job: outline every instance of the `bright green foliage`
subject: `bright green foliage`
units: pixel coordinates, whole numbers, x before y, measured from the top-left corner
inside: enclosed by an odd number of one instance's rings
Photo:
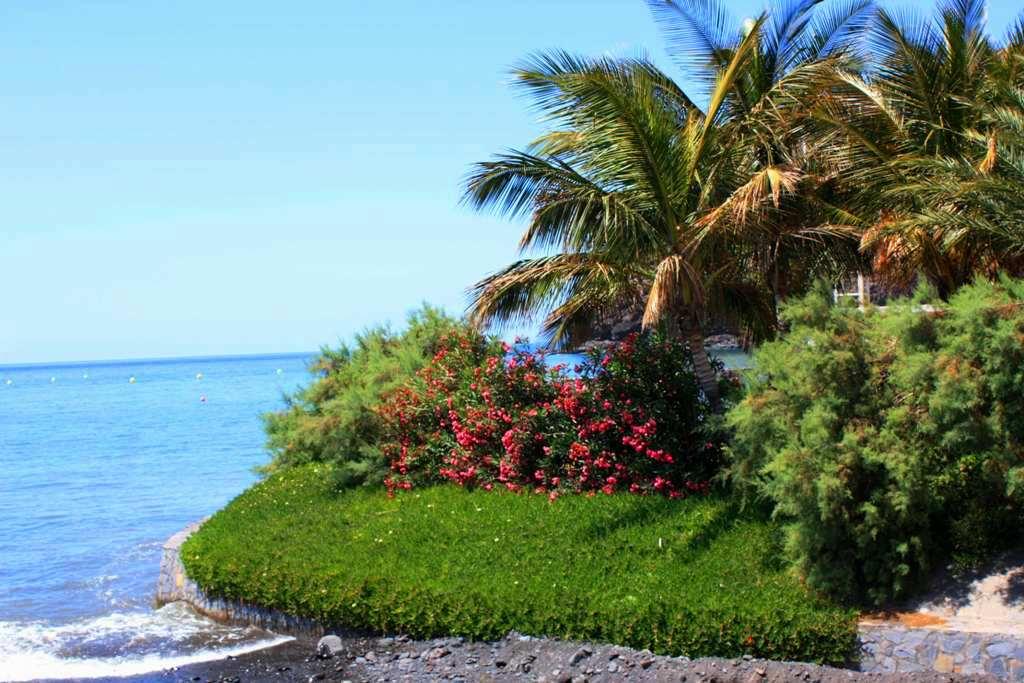
[[[773,502],[776,515],[788,523],[787,551],[814,588],[877,603],[911,590],[940,556],[971,562],[1019,540],[1024,498],[1020,489],[1024,460],[1024,282],[1004,280],[967,286],[935,313],[912,302],[896,303],[885,312],[832,305],[828,292],[817,292],[789,306],[784,314],[791,329],[783,339],[763,346],[756,354],[747,397],[727,417],[734,430],[732,476],[742,489],[762,494]]]
[[[435,308],[426,306],[410,315],[406,331],[396,333],[385,327],[377,327],[357,336],[352,347],[344,345],[337,349],[324,348],[310,368],[315,378],[309,385],[287,398],[288,408],[264,416],[269,448],[274,460],[266,467],[267,471],[313,462],[330,462],[337,466],[332,470],[338,484],[344,486],[382,482],[389,466],[378,445],[381,421],[375,410],[382,396],[412,377],[433,355],[443,336],[462,324]]]
[[[511,628],[530,634],[618,643],[661,653],[734,656],[746,653],[779,659],[842,663],[855,645],[854,613],[811,596],[777,561],[778,528],[720,498],[696,497],[684,500],[629,495],[567,496],[550,503],[545,496],[468,490],[443,485],[387,497],[383,491],[362,489],[336,494],[322,464],[284,470],[245,492],[215,516],[183,546],[182,554],[188,573],[210,594],[248,601],[350,628],[407,633],[417,638],[459,634],[474,639],[502,638]]]

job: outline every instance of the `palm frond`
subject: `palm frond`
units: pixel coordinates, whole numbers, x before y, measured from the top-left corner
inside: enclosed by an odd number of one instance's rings
[[[875,0],[848,0],[844,2],[834,2],[817,9],[811,22],[800,43],[800,57],[804,60],[821,60],[838,54],[858,62],[863,59],[865,38],[875,14]]]
[[[728,95],[742,75],[746,62],[756,54],[761,37],[762,30],[767,19],[767,15],[761,15],[751,26],[747,33],[732,52],[728,61],[718,73],[710,95],[703,126],[698,137],[694,142],[691,157],[694,161],[702,157],[704,149],[712,137],[712,133],[719,122],[718,117]]]
[[[770,206],[778,209],[784,194],[793,194],[804,176],[798,168],[784,166],[769,166],[751,175],[749,180],[738,188],[724,201],[697,221],[697,227],[703,230],[711,231],[734,228],[748,224],[748,215],[761,212]]]
[[[648,4],[655,19],[661,27],[672,55],[683,68],[709,91],[717,79],[718,72],[727,67],[733,47],[741,37],[741,32],[737,23],[720,0],[648,0]]]
[[[681,309],[698,309],[702,308],[704,298],[701,274],[697,272],[690,261],[679,254],[671,254],[662,260],[657,266],[646,302],[642,323],[645,328],[650,328],[675,315]]]
[[[815,9],[824,0],[776,0],[767,16],[769,20],[764,33],[761,55],[765,61],[764,70],[770,77],[772,81],[784,75],[797,61],[800,56],[802,39],[811,20]]]
[[[566,253],[548,256],[522,259],[476,283],[470,290],[469,320],[479,325],[495,325],[518,324],[532,321],[536,315],[545,313],[560,305],[579,288],[600,286],[605,289],[617,286],[619,278],[629,272],[628,267],[593,253]]]

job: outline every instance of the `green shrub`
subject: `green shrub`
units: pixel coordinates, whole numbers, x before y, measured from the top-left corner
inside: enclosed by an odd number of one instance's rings
[[[464,325],[435,308],[426,306],[409,316],[407,327],[402,333],[396,333],[385,327],[377,327],[357,336],[353,346],[344,345],[337,349],[324,348],[309,368],[315,380],[291,396],[286,397],[287,406],[285,410],[264,415],[264,419],[272,461],[264,470],[270,472],[286,467],[315,462],[328,462],[337,465],[331,470],[340,486],[381,483],[388,470],[388,464],[379,447],[381,421],[376,411],[382,396],[408,380],[432,357],[442,337]]]
[[[1024,453],[1024,283],[1004,280],[997,283],[982,282],[963,289],[945,306],[932,312],[919,307],[923,300],[895,302],[885,311],[860,311],[851,306],[833,306],[828,291],[818,291],[784,309],[789,331],[782,339],[759,348],[748,376],[748,395],[727,417],[733,433],[731,475],[742,491],[758,493],[770,500],[778,517],[788,523],[787,551],[814,588],[875,603],[910,592],[940,557],[970,564],[1019,540],[1022,508],[1020,485]]]
[[[474,490],[445,485],[386,496],[384,491],[364,488],[335,493],[322,464],[283,470],[250,489],[209,520],[183,547],[182,554],[189,575],[211,594],[251,602],[348,628],[407,633],[418,638],[459,635],[475,639],[497,639],[513,629],[530,634],[616,643],[670,654],[738,656],[743,653],[778,658],[843,663],[855,645],[854,614],[810,595],[777,560],[778,529],[761,517],[741,512],[728,500],[713,496],[674,500],[659,496],[565,496],[551,503],[543,496]]]

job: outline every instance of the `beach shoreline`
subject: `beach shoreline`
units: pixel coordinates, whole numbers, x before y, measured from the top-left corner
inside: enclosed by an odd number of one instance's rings
[[[898,681],[996,681],[991,675],[969,676],[932,672],[910,673],[867,673],[833,667],[742,658],[737,659],[668,657],[623,647],[534,638],[513,633],[497,642],[467,642],[455,637],[418,642],[404,637],[338,637],[331,656],[318,655],[316,640],[299,639],[239,656],[127,677],[90,679],[91,683],[205,682],[236,683],[405,680],[410,681],[443,680],[480,681],[527,680],[568,683],[578,681],[716,681],[726,683],[805,681],[832,683],[866,680],[888,683]],[[46,683],[65,683],[60,679],[45,679]]]

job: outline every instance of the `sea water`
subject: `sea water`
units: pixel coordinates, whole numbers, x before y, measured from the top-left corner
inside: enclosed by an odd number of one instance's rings
[[[187,524],[210,515],[258,479],[253,468],[268,461],[260,414],[283,407],[283,395],[309,379],[305,367],[312,354],[251,357],[178,359],[0,367],[0,681],[40,678],[82,678],[137,674],[258,649],[286,639],[257,629],[221,626],[177,603],[155,610],[153,601],[163,541]]]

